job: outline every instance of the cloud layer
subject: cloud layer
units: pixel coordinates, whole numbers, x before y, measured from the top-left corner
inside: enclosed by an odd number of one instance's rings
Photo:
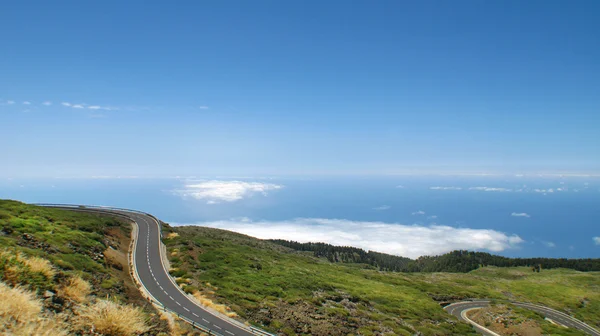
[[[336,245],[350,246],[413,258],[425,255],[433,255],[442,254],[456,249],[483,250],[498,252],[517,247],[524,242],[519,236],[507,234],[493,230],[479,229],[457,228],[446,226],[425,226],[394,224],[379,222],[367,222],[338,219],[303,218],[281,221],[253,221],[247,218],[197,223],[198,225],[229,230],[264,239],[286,239],[304,242],[324,242]]]
[[[460,187],[455,187],[449,186],[451,187],[445,186],[437,186],[433,187],[430,187],[431,190],[462,190],[462,188]]]
[[[511,216],[516,217],[528,217],[526,218],[532,217],[529,214],[525,213],[518,213],[515,212],[511,213]]]
[[[208,204],[213,204],[221,202],[234,202],[258,193],[266,195],[268,191],[277,190],[284,186],[270,183],[235,181],[209,180],[185,185],[184,189],[177,189],[172,192],[185,198],[192,198],[200,200],[206,200]]]
[[[596,245],[600,245],[600,236],[596,237],[591,238],[593,239],[593,240]]]

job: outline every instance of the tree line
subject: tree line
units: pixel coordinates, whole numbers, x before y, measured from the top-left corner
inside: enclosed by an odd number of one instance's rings
[[[534,258],[511,258],[495,255],[489,253],[459,250],[436,256],[424,256],[414,260],[409,258],[371,251],[366,251],[362,249],[348,246],[336,246],[324,243],[302,243],[286,240],[270,240],[271,242],[299,251],[312,252],[315,257],[324,258],[333,263],[356,263],[365,264],[382,271],[405,272],[468,272],[484,266],[510,267],[523,266],[532,267],[533,270],[538,272],[542,269],[564,268],[582,271],[600,271],[600,259]]]

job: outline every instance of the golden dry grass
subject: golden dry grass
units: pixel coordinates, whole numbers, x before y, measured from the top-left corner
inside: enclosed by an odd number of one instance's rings
[[[3,277],[4,281],[14,286],[20,283],[19,278],[23,276],[24,273],[29,272],[40,273],[49,279],[51,279],[55,276],[56,272],[50,261],[39,257],[29,257],[19,252],[15,253],[8,249],[0,250],[0,259],[2,262],[4,270],[4,275]]]
[[[12,288],[1,282],[0,283],[0,334],[4,335],[23,336],[27,335],[36,336],[57,336],[68,335],[60,318],[52,319],[45,318],[42,314],[42,303],[35,297],[34,293],[18,287]]]
[[[211,308],[229,317],[237,317],[237,314],[234,312],[228,307],[222,304],[219,304],[215,303],[210,299],[204,296],[201,292],[197,291],[193,293],[194,298],[203,306]]]
[[[179,234],[175,232],[170,232],[172,233],[167,234],[166,238],[169,239],[175,238],[179,236]]]
[[[75,325],[80,329],[92,329],[96,332],[101,334],[119,336],[142,334],[151,328],[146,324],[147,319],[141,309],[130,305],[121,305],[111,301],[105,300],[99,300],[91,305],[82,305],[76,310]]]
[[[81,303],[87,301],[87,297],[91,291],[91,287],[89,283],[78,276],[72,276],[67,283],[59,288],[58,293],[61,296],[69,299],[76,302]]]
[[[38,272],[44,274],[48,278],[53,278],[56,273],[56,271],[52,265],[49,260],[37,257],[31,257],[27,258],[22,255],[17,255],[17,259],[22,262],[26,265],[34,272]]]

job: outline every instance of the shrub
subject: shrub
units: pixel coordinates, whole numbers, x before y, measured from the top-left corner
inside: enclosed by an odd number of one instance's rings
[[[49,260],[38,257],[32,257],[26,258],[21,255],[17,255],[17,259],[22,262],[30,268],[32,272],[37,272],[41,273],[47,277],[47,278],[51,279],[55,276],[56,272]]]
[[[146,323],[147,319],[141,309],[129,305],[125,306],[106,300],[98,300],[95,304],[91,305],[81,306],[77,309],[77,315],[75,323],[77,328],[93,327],[96,332],[106,335],[116,335],[114,336],[140,334],[144,333],[150,329]]]
[[[12,288],[0,282],[0,334],[4,335],[23,336],[35,335],[36,336],[57,336],[68,335],[61,320],[44,318],[41,314],[42,308],[41,302],[35,297],[34,293],[18,287]]]
[[[87,296],[91,291],[91,287],[89,283],[78,276],[74,276],[69,279],[66,285],[64,285],[58,290],[59,295],[69,299],[73,301],[81,303],[87,300]]]

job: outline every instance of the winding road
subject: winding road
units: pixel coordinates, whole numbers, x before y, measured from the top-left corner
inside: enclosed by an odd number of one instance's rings
[[[136,211],[103,207],[59,205],[44,204],[42,205],[69,210],[103,213],[122,217],[126,217],[137,224],[137,232],[132,250],[135,274],[141,283],[143,292],[145,291],[152,301],[176,314],[194,326],[212,335],[224,336],[271,335],[261,330],[247,326],[237,321],[204,308],[192,300],[187,294],[183,292],[170,275],[163,262],[163,251],[161,247],[161,233],[159,221],[151,215]]]
[[[132,253],[134,275],[141,284],[143,290],[155,304],[176,314],[194,326],[212,335],[221,336],[227,336],[272,335],[259,329],[247,326],[237,321],[209,310],[199,305],[180,289],[168,272],[163,262],[166,257],[162,248],[160,222],[154,217],[145,213],[131,210],[105,207],[55,204],[37,204],[39,205],[70,210],[101,213],[128,218],[136,224]],[[600,336],[600,332],[588,325],[566,314],[550,308],[529,303],[511,302],[512,304],[535,311],[561,325],[581,330],[593,336]],[[477,331],[487,336],[501,336],[470,320],[465,314],[470,310],[483,308],[489,306],[490,300],[472,300],[449,304],[443,309],[460,320],[471,324]]]
[[[516,306],[534,311],[539,313],[558,324],[571,328],[578,329],[591,335],[596,336],[600,336],[600,332],[585,323],[566,314],[550,308],[529,303],[517,302],[509,302]],[[490,305],[490,300],[473,300],[453,303],[443,308],[443,309],[460,320],[471,324],[480,333],[487,336],[500,336],[500,335],[476,323],[468,318],[467,312],[471,310],[484,308]]]

